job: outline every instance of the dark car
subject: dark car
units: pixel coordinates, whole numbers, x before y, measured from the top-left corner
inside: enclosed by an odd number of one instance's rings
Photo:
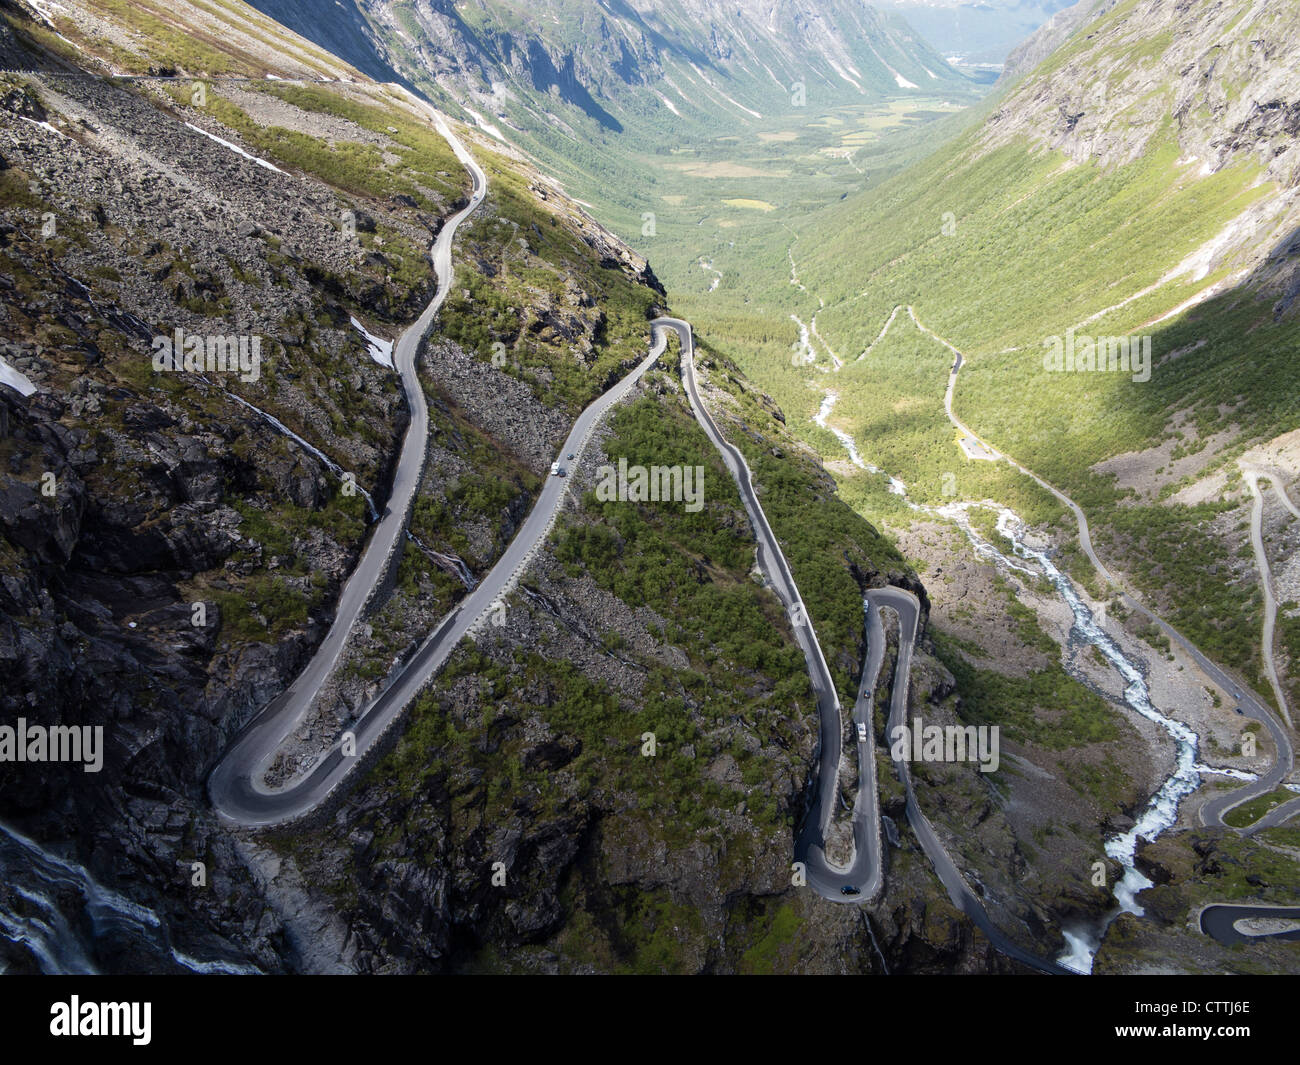
[[[856,896],[860,894],[860,890],[851,885],[844,885],[841,889],[841,893],[846,896]]]
[[[1234,707],[1234,712],[1240,715],[1244,716],[1244,711],[1239,707]]]

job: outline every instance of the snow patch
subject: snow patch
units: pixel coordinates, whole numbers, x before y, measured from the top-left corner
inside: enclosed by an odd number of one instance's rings
[[[285,174],[285,172],[267,161],[252,155],[239,146],[204,130],[187,121],[184,125],[191,130],[204,136],[264,168],[279,174]]]
[[[29,6],[36,12],[49,28],[54,29],[55,27],[52,17],[45,4],[38,0],[28,0]],[[66,10],[62,4],[54,3],[51,5],[62,10]]]
[[[52,133],[60,137],[66,137],[63,133],[52,125],[47,121],[38,121],[25,116],[17,116],[23,121]]]
[[[847,73],[845,69],[833,59],[827,59],[833,70],[844,80],[852,85],[861,93],[862,87],[860,83]]]
[[[500,128],[488,122],[481,114],[465,105],[461,104],[462,108],[474,121],[476,125],[486,133],[503,143],[508,143],[507,139],[502,132]]]
[[[0,384],[7,385],[24,396],[30,396],[36,391],[36,387],[24,374],[13,367],[0,356]]]
[[[370,357],[377,363],[391,369],[395,369],[393,357],[393,342],[382,338],[370,333],[358,319],[351,317],[351,323],[366,340]]]

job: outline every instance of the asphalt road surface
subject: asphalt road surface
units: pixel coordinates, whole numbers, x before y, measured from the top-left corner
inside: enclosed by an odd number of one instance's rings
[[[992,921],[982,903],[969,887],[917,803],[908,760],[900,759],[894,763],[905,788],[907,817],[914,833],[954,905],[969,917],[999,952],[1037,971],[1055,975],[1076,975],[1074,971],[1034,955],[1007,938]],[[868,609],[872,617],[869,633],[879,633],[879,643],[883,645],[883,628],[879,614],[881,606],[889,606],[897,612],[900,626],[899,651],[886,734],[891,738],[897,727],[907,724],[910,664],[918,628],[920,608],[916,597],[904,589],[892,588],[870,590],[867,594]]]
[[[461,638],[512,587],[529,556],[548,530],[563,499],[567,480],[548,477],[528,518],[498,562],[473,592],[444,618],[348,731],[309,772],[284,788],[272,789],[264,783],[265,772],[283,743],[307,715],[319,691],[333,671],[350,632],[374,589],[382,580],[390,554],[404,533],[408,511],[419,483],[428,432],[428,411],[414,364],[418,347],[446,296],[452,279],[451,248],[456,229],[482,202],[487,188],[486,176],[443,121],[435,115],[436,125],[473,176],[474,188],[469,204],[445,223],[431,253],[439,284],[436,296],[418,320],[405,331],[394,348],[394,359],[412,412],[390,498],[358,566],[344,586],[332,627],[311,661],[285,692],[270,703],[240,732],[208,779],[210,799],[222,817],[241,826],[258,827],[291,821],[317,808],[341,783],[438,670]],[[575,423],[559,454],[580,454],[597,422],[608,408],[623,397],[667,347],[667,329],[686,324],[662,320],[651,324],[655,338],[648,356],[631,373],[587,407]]]
[[[540,541],[544,538],[566,494],[568,479],[552,476],[546,479],[530,514],[502,556],[474,590],[439,623],[407,663],[362,714],[351,730],[355,755],[345,754],[341,737],[311,771],[284,789],[269,789],[262,781],[266,767],[316,695],[300,678],[241,732],[209,779],[209,793],[218,812],[229,821],[248,827],[266,826],[295,819],[317,808],[342,782],[380,736],[392,725],[443,665],[462,637],[508,593]],[[581,412],[559,454],[580,456],[596,424],[611,406],[621,400],[664,351],[668,340],[663,323],[655,322],[652,350],[635,369]]]
[[[1087,518],[1081,507],[1067,495],[1003,452],[997,452],[1007,462],[1049,492],[1073,513],[1077,524],[1080,546],[1097,572],[1120,593],[1124,604],[1157,625],[1170,641],[1178,644],[1208,678],[1233,698],[1245,716],[1260,722],[1272,738],[1277,754],[1273,765],[1255,781],[1205,801],[1198,812],[1202,824],[1247,834],[1278,824],[1300,813],[1300,798],[1283,804],[1247,829],[1234,829],[1223,821],[1224,814],[1233,807],[1274,790],[1290,775],[1294,767],[1294,754],[1290,735],[1279,719],[1250,688],[1214,663],[1168,622],[1149,608],[1118,578],[1107,569],[1095,552]],[[955,356],[944,401],[947,417],[958,431],[982,444],[991,451],[997,451],[956,417],[953,411],[953,394],[963,359],[961,352],[924,325],[909,306],[909,312],[918,328],[953,352]]]
[[[1300,907],[1290,907],[1259,905],[1240,905],[1214,904],[1205,907],[1201,912],[1199,921],[1202,932],[1211,936],[1224,945],[1256,942],[1263,939],[1276,939],[1291,942],[1300,940],[1300,929],[1250,935],[1237,930],[1235,926],[1236,922],[1247,918],[1300,920]]]
[[[1300,797],[1283,803],[1246,828],[1238,830],[1224,821],[1227,811],[1254,798],[1271,793],[1290,777],[1294,767],[1294,753],[1290,735],[1279,719],[1249,687],[1214,663],[1168,622],[1145,605],[1126,585],[1106,568],[1094,550],[1087,518],[1081,507],[1066,494],[1002,452],[1004,460],[1052,494],[1071,511],[1076,520],[1081,547],[1097,572],[1120,592],[1123,603],[1158,626],[1168,639],[1179,645],[1205,675],[1232,697],[1244,716],[1261,723],[1272,738],[1277,754],[1271,767],[1251,783],[1205,800],[1197,813],[1202,824],[1248,835],[1283,823],[1300,813]],[[918,328],[955,353],[944,403],[947,416],[958,431],[994,450],[953,413],[953,394],[963,359],[961,352],[923,325],[909,306],[908,310]],[[1258,534],[1262,503],[1256,477],[1245,471],[1256,499],[1252,517],[1252,535],[1256,558],[1260,561],[1267,605],[1272,599],[1266,560]],[[1248,916],[1249,907],[1224,906],[1213,908],[1217,914],[1240,910],[1239,916]],[[1284,715],[1286,705],[1274,673],[1273,682]],[[1280,488],[1286,506],[1299,518],[1300,513]],[[1231,942],[1248,942],[1252,938],[1232,932],[1237,938]],[[1271,643],[1271,625],[1265,624],[1265,633]],[[1265,660],[1271,666],[1271,649]]]
[[[866,595],[868,650],[853,714],[854,723],[866,723],[869,740],[858,744],[859,764],[858,794],[853,813],[854,858],[847,870],[828,863],[823,844],[834,810],[841,745],[841,712],[825,660],[785,559],[755,493],[747,464],[738,450],[724,439],[699,396],[695,373],[693,343],[687,323],[678,324],[683,347],[682,374],[693,413],[735,478],[758,542],[760,564],[791,618],[796,638],[804,652],[817,701],[820,721],[817,783],[814,801],[796,842],[795,858],[805,865],[808,886],[828,901],[860,904],[871,900],[883,887],[881,831],[872,724],[874,692],[882,666],[885,641],[880,609],[887,605],[898,612],[901,627],[888,731],[906,721],[911,659],[919,625],[920,603],[909,591],[892,587],[871,590]],[[1000,933],[968,886],[917,804],[907,761],[895,763],[906,789],[909,822],[955,906],[968,915],[1000,952],[1040,972],[1065,975],[1073,972],[1029,953]]]
[[[208,786],[214,802],[222,812],[234,797],[234,774],[261,776],[278,748],[307,713],[320,688],[330,676],[374,588],[381,582],[390,558],[405,532],[409,509],[419,485],[428,439],[428,409],[416,370],[416,355],[422,340],[444,302],[453,279],[451,249],[458,227],[481,205],[487,190],[487,177],[439,115],[435,125],[473,177],[473,190],[468,204],[446,221],[431,249],[431,259],[438,281],[435,295],[420,317],[402,333],[393,348],[394,366],[400,377],[410,416],[387,505],[372,529],[363,556],[341,591],[330,630],[303,671],[284,693],[263,709],[212,774]],[[259,763],[248,766],[246,759],[256,751]]]
[[[749,468],[740,451],[725,440],[699,395],[694,362],[693,336],[688,322],[670,320],[681,341],[681,373],[693,413],[736,482],[756,538],[760,568],[788,614],[793,632],[806,660],[819,714],[818,762],[814,802],[796,842],[795,859],[804,864],[808,886],[828,901],[862,904],[876,895],[883,883],[880,859],[880,828],[874,765],[870,750],[860,752],[867,765],[861,773],[858,804],[854,817],[855,860],[849,870],[831,866],[824,854],[824,838],[835,809],[836,782],[841,753],[841,709],[826,661],[786,560],[755,492]],[[843,894],[845,885],[855,889],[855,894]]]

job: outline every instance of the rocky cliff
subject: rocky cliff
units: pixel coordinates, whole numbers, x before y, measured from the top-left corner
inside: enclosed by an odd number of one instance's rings
[[[501,123],[530,141],[555,131],[601,133],[631,132],[637,140],[661,134],[665,121],[673,126],[672,139],[793,110],[797,86],[821,102],[877,100],[909,87],[960,89],[966,82],[902,20],[860,3],[836,0],[831,3],[697,0],[600,4],[577,0],[489,0],[469,6],[438,0],[402,5],[366,0],[346,0],[326,19],[319,18],[315,7],[300,0],[257,0],[256,7],[326,47],[339,40],[346,26],[349,42],[340,53],[366,70],[380,66],[429,89],[444,92],[486,125]]]
[[[906,844],[888,898],[866,919],[791,890],[788,864],[815,733],[808,679],[776,600],[753,579],[753,541],[729,478],[689,417],[674,372],[654,374],[602,432],[603,456],[672,457],[710,471],[704,517],[661,507],[595,507],[579,476],[564,521],[495,627],[459,651],[378,766],[306,831],[263,835],[232,832],[208,808],[203,779],[236,728],[291,681],[321,636],[365,537],[370,498],[380,510],[406,418],[397,382],[352,320],[390,340],[426,301],[434,284],[424,252],[468,180],[420,107],[306,44],[236,5],[224,14],[184,3],[150,7],[147,33],[96,6],[48,21],[6,6],[6,50],[40,75],[5,75],[0,86],[0,298],[7,386],[0,386],[0,715],[105,730],[104,766],[8,764],[0,777],[1,961],[7,970],[202,971],[419,971],[475,968],[933,970],[1001,968]],[[662,292],[648,266],[517,158],[475,142],[492,184],[490,200],[458,237],[456,285],[419,360],[433,423],[425,474],[395,586],[355,634],[342,666],[277,771],[292,774],[330,718],[345,719],[499,554],[517,527],[574,412],[640,357]],[[819,569],[808,593],[839,681],[849,689],[861,654],[861,589],[874,582],[919,584],[893,549],[839,503],[821,466],[785,434],[781,413],[725,364],[716,373],[738,406],[728,430],[747,440],[796,568]],[[188,338],[255,339],[259,358],[235,365],[159,366],[160,343]],[[648,731],[662,747],[652,758],[640,753]]]

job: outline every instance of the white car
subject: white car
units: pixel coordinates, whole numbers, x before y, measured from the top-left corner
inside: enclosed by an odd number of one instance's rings
[[[857,731],[858,741],[861,743],[866,743],[868,739],[866,723],[857,723]]]
[[[552,476],[559,476],[561,473],[561,468],[558,462],[553,462],[551,465],[550,472]]]

